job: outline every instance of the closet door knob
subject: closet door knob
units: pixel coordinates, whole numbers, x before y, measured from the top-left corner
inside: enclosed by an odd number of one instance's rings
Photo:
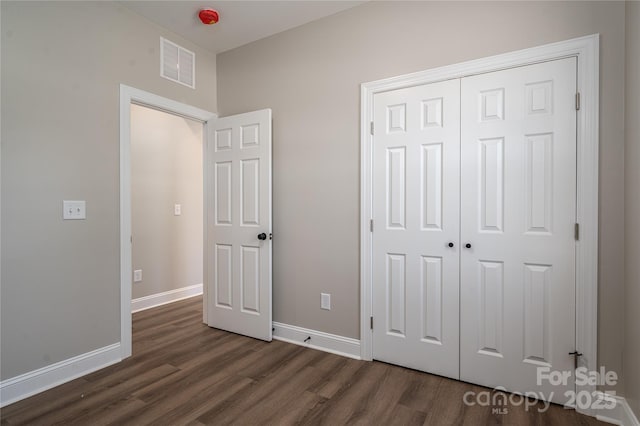
[[[448,247],[452,248],[453,246],[454,248],[454,243],[453,242],[449,242],[448,245]]]
[[[469,249],[473,246],[469,243],[466,243],[465,246],[468,250]]]

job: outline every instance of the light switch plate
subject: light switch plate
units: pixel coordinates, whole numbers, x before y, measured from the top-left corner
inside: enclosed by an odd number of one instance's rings
[[[140,269],[136,270],[134,270],[133,275],[133,281],[136,282],[141,282],[142,280],[142,270]]]
[[[63,200],[63,220],[81,220],[86,219],[86,204],[84,200]]]
[[[179,204],[175,204],[174,207],[174,215],[177,216],[181,215],[181,205]]]
[[[327,310],[331,310],[331,295],[326,293],[321,293],[321,309]]]

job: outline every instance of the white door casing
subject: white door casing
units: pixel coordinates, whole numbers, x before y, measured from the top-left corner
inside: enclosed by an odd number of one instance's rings
[[[538,366],[569,373],[574,369],[574,357],[568,354],[575,350],[575,250],[574,228],[576,221],[576,58],[569,58],[463,78],[461,84],[461,258],[460,275],[461,343],[460,376],[462,380],[490,387],[500,386],[519,393],[538,392],[538,398],[560,403],[568,402],[565,392],[574,390],[573,376],[563,384],[552,386],[544,379],[538,386],[536,373]]]
[[[459,351],[458,278],[460,125],[459,121],[460,81],[456,79],[377,94],[374,99],[374,121],[376,129],[373,144],[374,189],[373,206],[373,313],[376,323],[374,330],[374,354],[377,359],[453,378],[459,378]]]
[[[131,290],[133,269],[132,264],[131,183],[131,105],[136,104],[189,118],[203,123],[207,135],[210,124],[217,118],[216,114],[135,88],[121,84],[120,89],[120,211],[120,333],[121,359],[132,355],[132,321]],[[203,311],[206,312],[206,304],[203,303]],[[206,242],[206,228],[204,238]]]
[[[212,125],[208,140],[206,165],[208,180],[206,185],[208,208],[207,222],[208,282],[208,325],[217,328],[268,341],[272,339],[272,244],[270,239],[272,230],[271,203],[271,109],[266,109],[217,119]],[[259,239],[260,233],[264,239]]]
[[[373,309],[373,233],[370,229],[370,220],[373,216],[373,135],[369,130],[374,118],[374,97],[379,93],[456,78],[460,78],[533,64],[572,57],[577,60],[577,91],[580,95],[580,108],[577,112],[577,186],[576,215],[580,228],[580,239],[576,241],[575,322],[576,334],[575,347],[582,355],[578,360],[578,365],[594,372],[598,367],[597,358],[598,195],[599,111],[599,34],[586,36],[451,65],[366,83],[361,85],[361,258],[361,359],[373,360],[373,330],[369,327]],[[593,395],[596,390],[595,384],[577,384],[576,391]],[[580,413],[594,415],[596,409],[581,404],[575,408]]]

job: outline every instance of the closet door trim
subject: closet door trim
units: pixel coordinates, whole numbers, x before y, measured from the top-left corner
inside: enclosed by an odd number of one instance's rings
[[[360,244],[361,260],[361,337],[361,359],[372,360],[372,319],[372,237],[376,224],[372,224],[372,165],[373,99],[376,93],[464,77],[570,57],[577,57],[577,91],[580,95],[580,106],[577,116],[577,221],[581,230],[576,246],[576,350],[582,353],[580,365],[591,371],[597,371],[597,318],[598,234],[599,72],[599,34],[587,36],[475,60],[361,84],[361,240]],[[578,386],[577,391],[596,392],[596,386]],[[592,410],[578,409],[582,414],[593,415]]]

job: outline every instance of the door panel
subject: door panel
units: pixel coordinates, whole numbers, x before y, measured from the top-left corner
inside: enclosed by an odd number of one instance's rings
[[[215,260],[214,269],[215,273],[214,284],[216,297],[215,304],[216,307],[231,309],[233,308],[233,303],[232,299],[233,295],[232,270],[232,245],[222,244],[215,244]]]
[[[208,172],[207,192],[211,193],[207,219],[209,251],[211,258],[207,260],[214,270],[209,275],[208,325],[214,327],[269,341],[272,337],[272,290],[271,239],[259,240],[258,234],[270,235],[271,229],[271,110],[262,110],[218,119],[213,123],[208,143],[208,156],[206,165]]]
[[[574,232],[576,196],[576,115],[574,101],[576,86],[576,59],[571,58],[374,95],[373,182],[373,314],[376,322],[373,332],[373,358],[491,387],[501,387],[517,393],[537,392],[538,398],[566,404],[565,392],[575,390],[571,379],[561,386],[551,386],[544,380],[538,385],[537,370],[540,366],[561,371],[572,371],[575,339],[575,249]]]
[[[565,404],[564,391],[575,389],[572,381],[563,386],[536,385],[536,367],[548,366],[553,370],[572,371],[575,336],[575,249],[574,232],[576,195],[576,114],[574,100],[576,89],[576,59],[570,58],[561,60],[463,78],[461,84],[461,244],[461,341],[460,376],[462,380],[491,387],[502,386],[513,392],[544,392],[544,399]]]
[[[373,354],[376,359],[454,378],[459,378],[458,251],[459,227],[459,79],[393,91],[375,95],[374,104],[375,133],[373,143],[374,180],[373,215],[374,224],[373,243],[373,313],[375,320],[373,346]]]

